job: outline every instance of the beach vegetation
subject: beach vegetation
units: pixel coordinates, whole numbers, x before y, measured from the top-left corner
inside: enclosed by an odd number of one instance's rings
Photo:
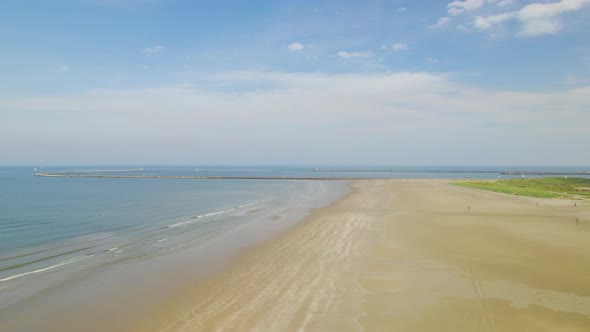
[[[457,182],[451,183],[455,185],[516,195],[544,198],[590,198],[590,178],[552,177],[545,177],[543,178],[520,178],[497,180],[477,180]]]

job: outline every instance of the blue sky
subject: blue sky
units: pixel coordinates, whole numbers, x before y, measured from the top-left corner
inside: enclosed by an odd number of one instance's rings
[[[197,164],[201,163],[402,164],[590,164],[590,138],[585,128],[590,119],[590,0],[342,1],[237,1],[127,0],[9,1],[0,3],[0,164]]]

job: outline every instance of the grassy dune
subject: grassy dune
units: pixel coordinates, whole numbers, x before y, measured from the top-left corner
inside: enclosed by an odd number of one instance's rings
[[[525,178],[509,179],[493,181],[487,181],[483,180],[477,181],[467,181],[452,183],[455,185],[504,193],[543,198],[590,198],[590,179],[583,178],[548,177],[546,178]]]

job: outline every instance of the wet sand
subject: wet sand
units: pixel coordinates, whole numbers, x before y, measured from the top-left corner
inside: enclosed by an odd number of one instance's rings
[[[571,201],[524,198],[451,186],[441,180],[372,180],[352,182],[353,191],[346,197],[326,208],[316,210],[307,220],[275,238],[245,252],[222,273],[197,284],[180,298],[164,305],[165,309],[146,320],[139,330],[154,331],[588,331],[590,327],[590,205],[581,201],[574,207]],[[582,219],[576,226],[576,217]]]
[[[67,282],[66,293],[56,290],[56,297],[46,296],[34,305],[23,304],[25,310],[0,311],[0,318],[5,317],[0,331],[402,331],[590,331],[590,201],[546,200],[512,196],[449,185],[447,180],[364,180],[352,182],[351,193],[327,207],[316,209],[303,221],[258,245],[250,246],[227,265],[218,258],[220,246],[194,248],[173,259],[164,257],[140,261],[142,267],[119,266],[89,279]],[[204,276],[197,274],[205,268],[199,254],[223,265]],[[269,223],[250,228],[248,232],[272,235]],[[250,236],[242,229],[231,237],[238,244]],[[288,218],[293,212],[272,215],[269,220]]]
[[[581,201],[574,207],[571,201],[524,198],[452,186],[441,180],[372,180],[353,182],[350,194],[326,208],[315,210],[307,220],[277,237],[245,252],[220,274],[197,283],[180,297],[161,306],[165,308],[132,330],[153,331],[584,331],[590,330],[590,203]]]

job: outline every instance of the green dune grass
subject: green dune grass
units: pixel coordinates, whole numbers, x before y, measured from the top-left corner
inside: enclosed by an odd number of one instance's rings
[[[451,183],[455,185],[493,191],[502,193],[544,198],[590,198],[590,179],[584,178],[546,177],[548,178],[520,178],[500,180],[488,181],[482,180],[457,182]]]

